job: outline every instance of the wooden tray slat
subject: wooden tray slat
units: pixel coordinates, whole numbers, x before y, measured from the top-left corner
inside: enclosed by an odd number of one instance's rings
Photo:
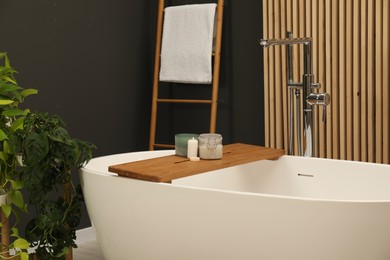
[[[284,154],[284,150],[279,149],[275,149],[258,146],[239,143],[226,145],[223,148],[223,158],[218,160],[202,160],[193,162],[186,158],[174,155],[166,156],[150,159],[115,165],[109,166],[109,171],[116,173],[121,176],[148,181],[157,182],[169,182],[175,179],[224,168],[266,159],[275,160]]]

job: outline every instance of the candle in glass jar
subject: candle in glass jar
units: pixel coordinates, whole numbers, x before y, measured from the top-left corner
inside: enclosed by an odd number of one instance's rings
[[[203,144],[199,146],[199,154],[200,158],[205,159],[221,159],[223,154],[223,148],[222,144],[219,144],[214,147],[209,147]]]
[[[175,154],[178,156],[187,156],[188,142],[188,140],[192,139],[192,138],[196,140],[199,136],[198,134],[186,133],[180,133],[175,135]]]
[[[188,140],[187,149],[187,157],[189,158],[193,157],[197,157],[198,147],[198,141],[196,139],[192,138],[193,139]]]
[[[211,134],[201,134],[199,137],[199,157],[202,159],[221,159],[222,157],[223,151],[222,140],[222,136],[219,134],[213,134],[209,133]]]

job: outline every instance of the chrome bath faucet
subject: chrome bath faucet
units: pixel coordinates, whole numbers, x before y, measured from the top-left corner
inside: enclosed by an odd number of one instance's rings
[[[320,83],[314,83],[314,78],[312,64],[312,40],[310,37],[304,38],[293,38],[291,32],[287,32],[287,38],[283,39],[261,39],[259,44],[265,48],[276,45],[283,45],[287,46],[287,85],[290,91],[289,133],[289,147],[288,154],[293,155],[294,133],[294,109],[295,111],[295,122],[297,139],[298,153],[299,156],[316,157],[314,143],[313,116],[313,106],[324,106],[324,121],[326,117],[326,107],[330,102],[330,96],[326,93],[315,93],[314,90],[320,88]],[[302,82],[293,82],[292,45],[303,45],[303,60],[304,68],[302,78]],[[301,133],[301,115],[300,117],[303,108],[303,143],[300,139]],[[303,104],[301,104],[301,92],[303,96]],[[296,108],[294,105],[294,95],[296,99]]]

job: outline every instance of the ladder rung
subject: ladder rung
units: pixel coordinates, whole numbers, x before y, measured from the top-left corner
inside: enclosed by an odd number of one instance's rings
[[[165,10],[165,6],[162,11],[164,14]],[[218,7],[215,8],[218,9]]]
[[[157,102],[172,103],[196,103],[211,104],[212,102],[212,100],[206,100],[188,99],[157,99]]]
[[[175,145],[167,144],[155,144],[152,146],[156,147],[165,148],[175,148]]]
[[[212,57],[215,56],[215,51],[212,51],[211,57],[212,55]],[[160,56],[161,58],[161,53]]]

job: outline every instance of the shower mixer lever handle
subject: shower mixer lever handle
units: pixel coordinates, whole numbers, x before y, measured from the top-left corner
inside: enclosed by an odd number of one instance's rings
[[[314,105],[326,106],[329,105],[330,101],[330,95],[327,93],[310,93],[306,98],[306,102],[311,105],[313,106]]]
[[[324,124],[326,123],[327,113],[327,111],[326,106],[323,106],[323,116],[322,120]]]
[[[330,95],[327,93],[312,93],[306,98],[306,102],[311,105],[313,106],[315,105],[324,107],[323,108],[323,116],[322,120],[325,124],[326,122],[327,110],[326,108],[330,103]]]

